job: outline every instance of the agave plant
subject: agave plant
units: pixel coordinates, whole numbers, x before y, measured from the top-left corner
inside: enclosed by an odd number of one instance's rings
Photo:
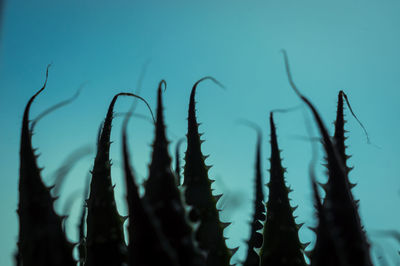
[[[207,157],[203,155],[195,110],[195,95],[198,85],[207,79],[221,86],[213,77],[206,77],[197,81],[192,88],[189,101],[187,147],[182,184],[180,174],[179,148],[183,140],[178,141],[175,154],[176,169],[172,170],[164,119],[162,96],[167,84],[164,80],[160,81],[157,91],[157,111],[155,119],[147,101],[138,95],[130,93],[119,93],[114,96],[109,106],[106,117],[99,130],[97,149],[90,182],[85,189],[85,195],[88,199],[79,218],[79,240],[77,244],[79,265],[92,266],[104,265],[153,266],[228,266],[235,251],[227,247],[224,229],[230,224],[221,222],[217,203],[222,195],[212,195],[212,181],[208,175],[209,166],[204,163]],[[351,169],[347,164],[343,110],[344,99],[356,120],[345,93],[340,90],[334,137],[329,135],[315,106],[298,90],[291,77],[287,56],[284,52],[286,69],[292,89],[311,110],[320,132],[326,156],[328,175],[325,197],[321,199],[311,166],[310,172],[318,224],[315,229],[317,237],[315,246],[311,253],[310,262],[312,266],[372,266],[366,234],[362,227],[357,206],[351,191],[352,185],[347,176]],[[305,245],[300,241],[298,233],[302,224],[296,224],[289,198],[290,189],[287,185],[272,111],[269,116],[271,152],[267,201],[264,205],[264,197],[261,166],[261,130],[258,129],[256,148],[254,189],[254,211],[251,223],[244,266],[306,266]],[[20,223],[16,264],[20,266],[42,265],[47,266],[69,266],[77,264],[73,256],[73,245],[68,241],[62,225],[62,217],[56,214],[53,205],[54,201],[49,188],[44,185],[32,146],[32,134],[34,123],[29,124],[29,111],[34,100],[47,87],[48,69],[45,82],[42,88],[29,99],[24,111],[21,134],[18,214]],[[144,196],[140,196],[129,153],[127,127],[132,111],[125,116],[122,128],[122,155],[128,217],[119,216],[111,179],[110,140],[115,103],[120,96],[135,97],[146,104],[152,115],[155,129],[149,172],[144,188]],[[129,222],[125,239],[123,224],[127,218]]]

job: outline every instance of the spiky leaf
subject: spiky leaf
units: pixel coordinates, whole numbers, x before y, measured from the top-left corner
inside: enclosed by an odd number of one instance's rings
[[[302,101],[308,106],[312,113],[319,129],[322,139],[328,165],[328,170],[329,180],[326,188],[325,207],[332,233],[332,237],[335,238],[337,248],[339,253],[342,254],[345,265],[372,266],[369,250],[369,246],[362,228],[360,218],[348,183],[346,170],[343,164],[338,151],[333,144],[326,128],[318,112],[312,103],[304,96],[299,91],[293,81],[290,72],[289,65],[286,53],[284,51],[284,56],[286,69],[289,79],[290,85]]]
[[[185,140],[183,137],[181,140],[180,138],[176,145],[175,154],[175,173],[177,181],[177,185],[180,186],[181,186],[181,173],[180,156],[180,147],[184,140]]]
[[[270,180],[268,184],[269,191],[268,200],[266,205],[267,211],[267,215],[263,233],[264,239],[260,254],[262,266],[273,265],[304,266],[306,265],[303,253],[303,247],[299,239],[298,232],[298,227],[293,216],[293,208],[291,207],[288,195],[289,189],[285,183],[284,173],[285,171],[281,163],[280,151],[278,146],[275,126],[273,118],[273,113],[270,113],[271,141],[270,174]]]
[[[20,164],[19,197],[18,209],[19,221],[19,236],[17,261],[17,265],[32,266],[40,265],[45,266],[54,266],[52,265],[68,266],[76,264],[72,256],[72,246],[67,240],[62,228],[62,219],[56,214],[53,206],[54,198],[51,197],[50,191],[43,182],[41,177],[40,170],[37,165],[36,156],[32,147],[32,133],[29,126],[29,113],[31,105],[37,96],[45,89],[48,76],[48,68],[46,74],[46,80],[43,87],[33,96],[30,99],[25,108],[22,124],[20,151]]]
[[[123,220],[117,210],[111,178],[111,162],[109,157],[110,143],[110,138],[113,116],[113,111],[115,103],[119,96],[126,96],[139,97],[131,93],[119,93],[114,96],[109,106],[107,114],[103,124],[97,147],[97,153],[94,164],[92,174],[92,179],[90,187],[90,193],[88,201],[87,228],[87,260],[85,265],[90,266],[105,265],[114,266],[121,266],[126,260],[126,247],[123,232]]]
[[[256,147],[256,152],[255,175],[255,192],[253,221],[251,222],[250,237],[248,242],[248,249],[245,261],[242,266],[259,266],[260,262],[260,258],[258,254],[255,249],[261,248],[263,241],[263,235],[259,232],[263,227],[263,223],[265,220],[265,213],[264,196],[262,182],[261,157],[261,134],[258,130],[258,135]]]
[[[198,221],[200,224],[196,234],[197,239],[201,248],[207,252],[207,266],[225,266],[229,265],[231,254],[226,245],[223,233],[223,227],[219,218],[219,213],[216,207],[216,201],[212,194],[211,183],[212,183],[208,177],[208,168],[205,164],[205,158],[201,151],[201,142],[195,112],[195,94],[197,86],[201,81],[208,79],[216,80],[210,77],[206,77],[196,82],[193,87],[191,92],[189,105],[188,118],[187,149],[185,157],[184,178],[183,185],[185,189],[185,195],[187,204],[193,207],[190,217],[193,221]]]

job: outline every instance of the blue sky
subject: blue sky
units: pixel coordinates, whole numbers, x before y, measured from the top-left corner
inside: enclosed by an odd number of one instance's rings
[[[31,114],[32,118],[51,105],[72,95],[84,83],[84,89],[76,101],[41,120],[36,127],[33,143],[40,151],[39,165],[45,167],[43,174],[47,184],[53,183],[52,175],[70,153],[86,145],[94,147],[98,127],[114,94],[123,91],[134,91],[146,65],[141,94],[155,108],[157,83],[164,78],[169,85],[165,95],[165,117],[172,151],[177,140],[185,135],[187,127],[186,120],[190,89],[194,82],[203,76],[212,75],[227,87],[223,91],[210,82],[202,84],[197,93],[198,120],[202,123],[200,130],[204,132],[203,152],[211,155],[206,163],[214,165],[209,175],[215,179],[216,193],[225,192],[227,205],[221,218],[234,223],[226,231],[229,246],[242,246],[234,260],[242,259],[245,251],[243,243],[248,236],[248,222],[251,216],[254,168],[255,134],[249,129],[236,124],[237,119],[246,118],[261,126],[264,134],[263,151],[265,184],[268,179],[269,135],[268,114],[271,109],[298,106],[300,101],[289,87],[280,50],[286,49],[290,58],[293,76],[298,86],[315,104],[332,132],[338,90],[343,89],[349,97],[354,110],[367,129],[374,145],[368,145],[362,130],[353,118],[348,114],[350,164],[355,166],[350,179],[358,184],[354,191],[355,197],[361,200],[360,213],[371,243],[383,246],[391,263],[399,263],[394,254],[399,248],[397,243],[373,234],[374,230],[399,228],[400,174],[398,163],[400,158],[399,96],[400,72],[398,65],[400,58],[400,3],[396,1],[317,1],[312,0],[258,1],[254,0],[182,1],[173,0],[123,1],[34,1],[12,0],[5,3],[0,49],[0,96],[1,148],[0,211],[3,215],[0,221],[0,265],[11,265],[17,237],[18,162],[19,140],[23,109],[30,96],[43,84],[46,65],[52,63],[47,89],[34,103]],[[291,193],[292,205],[300,205],[296,211],[297,221],[310,226],[314,224],[312,201],[308,173],[308,164],[311,158],[311,144],[300,137],[308,137],[304,117],[312,118],[304,107],[290,113],[275,115],[280,146],[283,151],[284,166],[288,167],[287,182],[295,191]],[[132,162],[141,180],[146,178],[153,135],[152,125],[146,120],[135,118],[129,128]],[[69,176],[56,207],[61,214],[66,198],[83,188],[94,154],[80,160]],[[114,162],[113,177],[121,213],[125,213],[120,161],[120,117],[114,120],[111,156]],[[79,196],[73,206],[67,225],[70,240],[76,240],[76,215],[83,199]],[[122,113],[129,108],[132,99],[119,99],[115,110]],[[314,236],[306,226],[299,232],[302,242],[312,241]],[[318,167],[319,179],[325,181],[324,168]],[[146,109],[140,103],[136,112],[147,115]],[[322,164],[322,151],[319,155]]]

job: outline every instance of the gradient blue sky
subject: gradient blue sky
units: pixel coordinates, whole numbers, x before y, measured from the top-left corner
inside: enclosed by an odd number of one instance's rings
[[[82,146],[89,145],[94,148],[97,130],[112,96],[118,92],[135,90],[143,68],[147,64],[141,95],[155,108],[157,83],[164,78],[169,85],[165,95],[165,114],[172,151],[177,140],[185,135],[189,95],[192,84],[204,75],[213,75],[228,88],[224,92],[210,82],[202,84],[197,93],[198,118],[206,141],[203,145],[203,152],[211,155],[206,163],[214,165],[209,175],[217,180],[215,184],[216,193],[225,192],[227,206],[221,219],[234,222],[226,231],[229,247],[241,246],[235,261],[242,259],[245,251],[243,243],[248,237],[248,224],[252,211],[255,135],[251,130],[235,123],[236,119],[245,118],[260,124],[264,134],[263,150],[265,182],[268,178],[269,137],[268,112],[273,109],[300,105],[299,100],[290,88],[285,74],[281,49],[287,49],[291,63],[293,76],[300,89],[315,103],[332,132],[338,90],[344,89],[351,101],[354,110],[367,128],[372,142],[379,146],[368,145],[362,130],[353,118],[348,114],[350,164],[355,166],[350,178],[359,185],[352,191],[361,201],[360,212],[373,246],[382,245],[391,263],[399,263],[398,257],[394,258],[399,243],[372,234],[374,230],[400,228],[400,171],[399,167],[400,149],[399,104],[400,62],[400,1],[351,0],[325,1],[308,0],[260,1],[253,0],[183,1],[170,0],[124,1],[75,0],[67,1],[32,1],[12,0],[5,3],[0,49],[0,120],[1,124],[0,177],[0,265],[12,265],[12,254],[16,248],[18,222],[16,211],[17,206],[19,139],[23,108],[31,95],[42,86],[46,65],[52,62],[47,90],[34,103],[31,114],[32,118],[51,105],[72,95],[82,83],[86,84],[79,98],[74,103],[42,119],[36,127],[33,143],[40,151],[39,165],[45,167],[43,174],[47,183],[52,184],[52,175],[70,153]],[[311,144],[298,137],[307,137],[304,116],[311,118],[304,107],[288,114],[276,114],[276,120],[280,146],[283,150],[284,166],[288,167],[287,182],[295,191],[291,193],[292,205],[300,205],[295,213],[298,221],[310,226],[315,223],[307,168],[311,157]],[[129,128],[133,164],[141,180],[146,178],[153,132],[152,125],[143,119],[134,119]],[[82,189],[93,160],[93,154],[79,162],[69,176],[56,209],[61,213],[66,199],[73,193]],[[120,161],[120,134],[121,118],[115,118],[112,139],[113,177],[121,213],[125,213]],[[82,196],[77,196],[67,226],[69,239],[76,240],[76,215],[81,207]],[[126,111],[133,100],[126,98],[117,102],[116,111]],[[300,232],[302,242],[311,241],[315,238],[305,225]],[[318,171],[321,182],[326,179],[320,166]],[[147,114],[145,108],[139,104],[138,113]]]

